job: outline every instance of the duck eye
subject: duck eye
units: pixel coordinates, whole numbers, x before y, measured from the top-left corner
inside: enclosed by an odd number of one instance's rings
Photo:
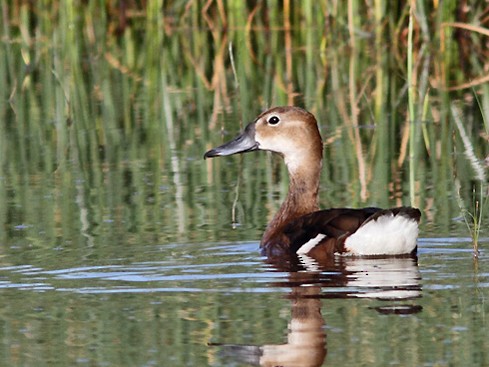
[[[275,125],[279,123],[280,121],[279,117],[278,117],[274,115],[275,116],[271,116],[267,121],[270,125]]]

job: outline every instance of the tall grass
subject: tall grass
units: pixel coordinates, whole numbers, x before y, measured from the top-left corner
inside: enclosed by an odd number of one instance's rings
[[[456,177],[455,184],[457,192],[457,200],[461,210],[462,216],[471,236],[474,256],[478,258],[479,252],[479,240],[483,215],[483,211],[488,201],[488,194],[487,175],[481,161],[476,155],[474,147],[467,133],[461,118],[459,109],[455,105],[451,105],[451,111],[456,126],[464,147],[464,154],[469,164],[473,171],[474,178],[478,184],[473,186],[472,193],[472,207],[468,209],[460,193],[461,187],[460,181]]]
[[[227,189],[238,173],[230,160],[198,162],[205,149],[228,138],[263,109],[272,105],[293,104],[304,106],[317,115],[326,144],[322,195],[323,206],[398,205],[411,203],[423,208],[428,227],[432,222],[448,231],[458,208],[453,180],[454,169],[458,169],[462,187],[469,187],[473,175],[463,158],[451,159],[461,141],[449,109],[452,101],[461,101],[468,122],[464,128],[478,158],[489,155],[487,140],[488,126],[481,115],[489,111],[489,87],[483,81],[488,58],[484,47],[487,19],[483,5],[477,3],[459,24],[462,10],[456,1],[432,2],[342,1],[266,2],[248,3],[223,0],[205,3],[168,1],[126,2],[124,6],[92,0],[57,2],[1,2],[2,24],[0,50],[0,145],[3,173],[23,203],[38,194],[29,180],[40,177],[54,188],[56,198],[42,219],[54,231],[64,232],[83,224],[84,232],[102,231],[104,221],[126,222],[135,234],[164,227],[157,236],[170,240],[217,239],[229,215]],[[253,231],[241,235],[256,238],[286,191],[286,171],[273,159],[258,159],[260,163],[244,161],[241,170],[243,188],[240,196],[242,219]],[[27,222],[36,222],[38,213],[23,207],[17,215]],[[266,211],[260,211],[264,191],[269,192]],[[76,210],[63,199],[76,194]],[[1,217],[8,221],[8,208],[1,208]],[[477,94],[483,108],[478,109],[472,95]],[[212,223],[203,232],[191,230]],[[216,189],[200,191],[210,183]],[[3,200],[9,201],[4,187]]]

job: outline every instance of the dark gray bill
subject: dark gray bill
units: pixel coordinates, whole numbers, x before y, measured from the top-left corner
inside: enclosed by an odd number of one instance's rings
[[[219,156],[225,156],[257,150],[258,148],[258,144],[255,140],[255,123],[251,123],[246,126],[244,131],[234,139],[231,141],[213,149],[212,149],[205,153],[204,159]]]

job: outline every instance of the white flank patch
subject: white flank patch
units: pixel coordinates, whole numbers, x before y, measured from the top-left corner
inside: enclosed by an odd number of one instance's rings
[[[353,255],[399,255],[411,253],[415,247],[418,234],[418,225],[416,221],[405,217],[401,215],[386,214],[361,226],[358,230],[346,239],[345,244],[345,250]]]
[[[296,252],[298,254],[306,254],[313,248],[318,244],[327,236],[321,233],[316,236],[316,237],[311,239],[300,247]]]

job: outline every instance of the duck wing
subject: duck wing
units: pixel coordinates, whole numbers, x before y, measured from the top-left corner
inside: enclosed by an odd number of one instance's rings
[[[287,242],[290,253],[313,255],[311,256],[329,257],[336,253],[343,253],[364,256],[402,255],[415,253],[419,222],[421,214],[418,209],[410,207],[401,207],[386,209],[370,207],[361,209],[343,208],[336,208],[318,211],[302,216],[286,225],[281,235],[276,238],[281,242]],[[284,243],[279,247],[284,248]],[[267,246],[273,246],[272,242]]]

